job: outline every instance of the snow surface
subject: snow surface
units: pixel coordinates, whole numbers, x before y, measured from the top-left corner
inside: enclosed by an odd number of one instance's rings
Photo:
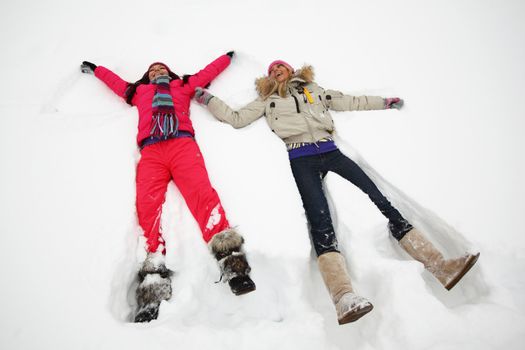
[[[479,0],[263,1],[137,1],[7,0],[0,3],[1,84],[0,89],[0,233],[1,298],[0,349],[376,349],[522,349],[525,338],[525,240],[522,226],[524,183],[525,2]],[[175,271],[172,299],[162,305],[159,319],[149,324],[128,323],[134,296],[129,291],[141,257],[141,240],[134,207],[134,173],[139,154],[135,145],[137,113],[94,77],[80,73],[79,64],[85,59],[108,67],[129,81],[137,80],[152,61],[164,61],[179,74],[192,73],[232,48],[237,54],[231,66],[212,84],[211,91],[238,108],[255,98],[254,81],[273,59],[282,58],[296,67],[313,64],[319,85],[348,93],[403,97],[406,105],[401,111],[334,113],[340,148],[363,166],[401,211],[451,256],[468,249],[481,251],[480,261],[458,286],[448,293],[388,236],[385,220],[362,192],[331,173],[326,182],[336,227],[356,290],[374,304],[374,310],[355,323],[339,326],[313,257],[300,199],[291,174],[283,145],[262,119],[239,131],[218,122],[203,108],[192,102],[192,118],[211,179],[228,213],[229,219],[243,233],[257,291],[237,298],[219,280],[218,269],[176,187],[170,186],[162,220],[168,249],[167,265]]]

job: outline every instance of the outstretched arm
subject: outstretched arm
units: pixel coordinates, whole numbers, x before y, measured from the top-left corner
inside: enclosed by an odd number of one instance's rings
[[[84,61],[81,65],[81,72],[86,73],[93,74],[102,81],[114,92],[119,96],[126,99],[125,93],[129,83],[120,78],[120,77],[108,69],[102,66],[98,66],[88,61]]]
[[[222,72],[229,66],[232,57],[234,53],[231,51],[226,54],[221,56],[209,64],[203,69],[197,73],[189,77],[187,85],[193,95],[193,93],[195,88],[200,86],[201,87],[205,87],[212,81]]]
[[[374,110],[390,109],[393,108],[400,109],[403,105],[403,100],[396,98],[385,98],[377,96],[355,96],[347,95],[335,90],[326,90],[324,92],[323,99],[330,109],[338,111],[351,111]]]
[[[206,106],[215,118],[231,125],[235,128],[241,128],[250,124],[264,115],[265,109],[265,103],[259,98],[250,103],[237,111],[232,110],[225,102],[212,95],[206,90],[199,88],[195,89],[195,97],[198,102]]]

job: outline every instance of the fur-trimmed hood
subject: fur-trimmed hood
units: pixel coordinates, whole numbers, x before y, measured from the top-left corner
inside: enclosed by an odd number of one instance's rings
[[[255,83],[257,91],[260,97],[264,100],[274,93],[278,94],[282,97],[286,97],[288,88],[289,85],[295,83],[309,83],[313,82],[314,78],[314,73],[312,65],[304,65],[301,69],[297,70],[286,82],[279,83],[274,79],[268,76],[264,76],[256,79]]]

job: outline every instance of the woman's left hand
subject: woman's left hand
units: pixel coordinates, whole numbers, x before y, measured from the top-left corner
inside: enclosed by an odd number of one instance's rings
[[[386,98],[384,99],[385,103],[385,109],[400,109],[403,107],[404,101],[401,99],[397,97],[394,97],[390,98]]]

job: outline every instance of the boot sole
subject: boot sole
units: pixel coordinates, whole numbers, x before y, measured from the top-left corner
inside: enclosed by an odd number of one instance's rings
[[[452,289],[461,279],[474,265],[477,261],[480,255],[480,253],[475,254],[477,255],[472,255],[467,261],[464,267],[445,287],[448,290]]]
[[[250,293],[251,292],[256,290],[256,289],[255,285],[253,288],[248,288],[236,291],[236,292],[233,293],[237,296],[238,296]]]
[[[373,304],[368,304],[367,306],[363,308],[347,314],[342,318],[338,320],[339,325],[344,325],[342,324],[350,323],[356,321],[366,314],[373,310]]]
[[[159,311],[158,307],[154,308],[153,307],[151,308],[147,308],[139,310],[134,319],[134,323],[145,323],[149,322],[158,318]]]

